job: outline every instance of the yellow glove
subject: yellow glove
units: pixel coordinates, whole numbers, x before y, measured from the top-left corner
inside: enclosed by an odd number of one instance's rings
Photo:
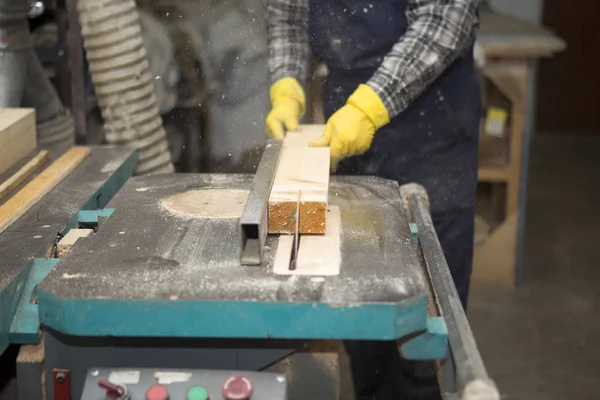
[[[305,111],[305,95],[303,90],[299,83],[293,78],[283,78],[273,84],[270,90],[270,95],[272,104],[272,108],[266,119],[266,132],[269,138],[273,138],[282,140],[286,131],[292,131],[297,129],[301,117]]]
[[[377,94],[367,85],[361,84],[349,98],[346,104],[329,118],[325,131],[322,137],[313,141],[309,145],[317,147],[330,146],[331,156],[331,165],[333,169],[341,159],[352,156],[364,154],[370,147],[376,130],[389,123],[389,115],[383,103]]]

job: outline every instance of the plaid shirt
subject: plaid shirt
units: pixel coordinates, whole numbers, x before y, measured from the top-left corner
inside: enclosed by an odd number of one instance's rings
[[[406,12],[408,27],[406,33],[397,41],[376,72],[367,83],[381,98],[391,118],[397,115],[408,107],[412,100],[419,96],[439,75],[473,43],[478,22],[477,15],[478,0],[409,0]],[[269,67],[274,82],[285,77],[293,77],[303,84],[306,80],[310,53],[308,31],[308,16],[309,0],[268,0]]]

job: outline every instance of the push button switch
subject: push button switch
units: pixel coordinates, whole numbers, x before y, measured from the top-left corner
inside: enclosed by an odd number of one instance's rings
[[[187,395],[187,400],[209,400],[209,394],[207,390],[203,387],[199,386],[195,386],[188,390]]]
[[[146,400],[169,400],[169,393],[166,387],[162,385],[152,385],[147,391],[146,394]]]
[[[227,400],[249,400],[251,397],[253,392],[253,388],[252,384],[248,378],[244,376],[232,376],[227,379],[223,385],[222,390],[223,397]]]

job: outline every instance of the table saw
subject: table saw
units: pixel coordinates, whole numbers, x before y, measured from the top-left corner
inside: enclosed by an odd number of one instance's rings
[[[339,213],[340,270],[333,275],[289,274],[273,272],[282,236],[266,234],[266,204],[279,151],[277,142],[269,142],[255,175],[177,174],[130,177],[134,168],[135,151],[113,148],[94,148],[91,156],[62,183],[0,237],[4,259],[1,266],[2,350],[9,343],[22,345],[17,364],[19,399],[106,399],[340,399],[338,354],[342,340],[398,340],[398,349],[406,359],[436,361],[440,385],[447,398],[498,399],[498,393],[486,373],[433,228],[426,193],[419,185],[398,186],[396,182],[372,177],[330,177],[328,209]],[[52,246],[71,228],[94,229],[92,235],[78,240],[61,259],[41,249]],[[176,208],[172,198],[188,193],[198,193],[202,201]],[[32,237],[43,236],[44,245],[30,245]]]

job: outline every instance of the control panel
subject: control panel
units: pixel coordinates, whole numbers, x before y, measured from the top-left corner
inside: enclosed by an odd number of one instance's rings
[[[185,370],[140,368],[141,369],[106,369],[98,368],[88,371],[81,400],[287,400],[287,383],[285,375],[272,373],[210,370]]]

